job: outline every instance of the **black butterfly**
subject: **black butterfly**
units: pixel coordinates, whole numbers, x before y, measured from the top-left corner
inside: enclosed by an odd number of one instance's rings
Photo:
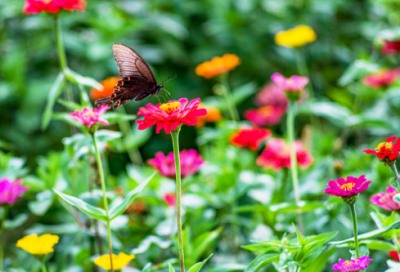
[[[121,105],[128,102],[133,99],[139,101],[151,95],[157,95],[164,86],[162,85],[158,85],[151,70],[145,61],[132,49],[122,44],[114,43],[112,50],[118,66],[121,79],[117,84],[111,96],[94,101],[96,106],[104,105],[111,106],[115,109]]]

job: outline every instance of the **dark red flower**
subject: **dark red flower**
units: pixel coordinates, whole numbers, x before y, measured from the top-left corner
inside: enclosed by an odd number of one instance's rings
[[[381,53],[384,54],[393,54],[400,53],[400,41],[398,40],[396,41],[384,41],[383,45],[381,49]]]
[[[396,160],[399,155],[400,147],[400,141],[397,141],[397,142],[393,144],[397,137],[396,136],[392,136],[386,139],[386,141],[379,144],[374,150],[368,149],[362,151],[368,154],[373,154],[377,156],[382,161],[387,162],[391,162]]]
[[[24,8],[24,13],[27,14],[36,14],[42,12],[56,13],[60,12],[61,9],[64,9],[70,11],[76,10],[81,11],[85,11],[84,6],[85,8],[86,4],[85,0],[26,0]]]
[[[259,128],[255,126],[254,126],[250,128],[242,128],[235,132],[230,138],[230,143],[233,145],[244,148],[247,147],[253,150],[257,150],[262,142],[268,138],[272,136],[272,132],[270,130],[266,129]]]
[[[393,250],[391,251],[390,251],[388,255],[393,258],[393,261],[398,262],[400,261],[400,256],[398,252]]]

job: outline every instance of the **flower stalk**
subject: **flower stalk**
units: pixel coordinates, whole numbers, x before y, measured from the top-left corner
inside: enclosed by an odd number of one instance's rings
[[[349,205],[351,212],[353,224],[354,241],[355,245],[356,257],[359,258],[360,258],[359,246],[358,239],[358,233],[357,218],[355,206],[355,204],[350,204],[352,205]]]
[[[296,60],[298,71],[300,75],[300,76],[304,76],[310,78],[310,74],[302,51],[300,48],[298,48],[294,51],[296,51]],[[308,85],[309,97],[312,98],[314,97],[314,91],[312,83],[311,83]]]
[[[184,259],[183,241],[182,230],[182,220],[181,209],[182,211],[181,202],[181,175],[180,161],[179,150],[179,136],[180,126],[175,131],[171,131],[171,135],[173,144],[173,149],[175,161],[176,175],[176,203],[177,215],[178,237],[178,241],[179,255],[181,272],[185,272]]]
[[[231,91],[229,86],[228,77],[228,73],[223,73],[225,74],[221,74],[220,78],[221,80],[221,84],[226,88],[221,88],[222,90],[222,94],[224,97],[228,106],[229,112],[231,116],[232,120],[237,121],[235,122],[239,121],[239,115],[237,109],[233,100]]]
[[[2,217],[0,223],[0,271],[4,270],[3,269],[4,253],[3,247],[1,243],[1,239],[3,235],[4,229],[4,221],[6,220],[8,212],[8,208],[5,204],[3,207]]]
[[[111,268],[111,272],[114,272],[112,258],[112,253],[111,234],[111,230],[110,223],[108,206],[106,192],[106,188],[104,174],[100,153],[98,149],[96,138],[94,133],[92,134],[91,134],[95,150],[97,164],[98,166],[99,173],[103,195],[103,203],[107,218],[107,225],[108,241],[108,245],[110,260]]]
[[[42,272],[47,272],[46,266],[45,265],[45,261],[43,257],[43,260],[41,264],[41,266]]]
[[[288,139],[290,150],[291,169],[293,186],[295,198],[295,202],[298,207],[300,204],[300,196],[298,176],[297,167],[297,160],[295,147],[294,142],[294,119],[295,115],[294,111],[295,103],[294,101],[290,101],[289,104],[289,108],[287,116],[287,121]],[[297,212],[297,221],[298,227],[301,233],[303,233],[303,230],[301,216],[299,212]]]
[[[396,163],[394,162],[389,164],[388,164],[391,170],[396,181],[396,183],[399,189],[400,185],[399,179],[400,177],[397,170]]]

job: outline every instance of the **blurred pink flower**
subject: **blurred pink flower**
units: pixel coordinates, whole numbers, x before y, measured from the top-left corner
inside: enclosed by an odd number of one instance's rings
[[[176,205],[176,200],[175,193],[165,193],[163,196],[163,198],[167,205],[171,207]]]
[[[23,180],[19,179],[13,182],[5,178],[0,180],[0,205],[3,204],[13,204],[21,194],[28,190],[28,187],[24,186],[22,186],[22,181]]]
[[[350,197],[356,195],[365,190],[368,189],[369,185],[372,181],[367,181],[364,174],[358,178],[350,176],[347,177],[346,180],[344,178],[340,178],[336,181],[332,180],[328,183],[329,188],[325,189],[324,193],[329,194],[335,196],[346,197]]]
[[[64,9],[70,11],[76,10],[81,11],[85,11],[84,7],[86,6],[86,2],[83,0],[26,0],[24,8],[24,13],[27,14],[35,14],[41,12],[57,13],[58,12],[62,9]]]
[[[384,41],[383,45],[381,49],[381,53],[384,54],[393,54],[400,53],[400,41],[398,40],[396,41]]]
[[[198,109],[200,98],[194,99],[188,104],[188,99],[182,98],[177,101],[170,101],[167,103],[154,105],[150,103],[145,106],[147,107],[141,107],[137,115],[139,116],[144,115],[144,119],[135,121],[139,124],[138,130],[143,130],[152,126],[156,124],[156,133],[159,133],[163,128],[167,134],[168,134],[178,128],[182,123],[188,125],[192,126],[197,124],[198,118],[207,114],[207,110],[204,108]]]
[[[174,155],[172,151],[166,156],[161,152],[157,152],[154,158],[149,160],[148,163],[162,175],[169,178],[176,178],[175,162]],[[181,174],[182,178],[196,173],[205,162],[203,161],[201,157],[196,150],[183,150],[180,152]]]
[[[303,92],[305,85],[309,84],[309,79],[306,77],[299,76],[295,75],[290,77],[291,78],[286,78],[282,75],[279,73],[275,73],[271,76],[271,80],[277,85],[277,87],[283,91],[288,92]]]
[[[363,84],[370,87],[374,88],[385,87],[394,83],[398,78],[400,74],[400,68],[397,68],[392,70],[384,69],[380,71],[367,76],[363,78]]]
[[[281,108],[286,109],[288,104],[288,100],[286,96],[282,91],[277,85],[273,83],[268,83],[270,84],[267,84],[259,91],[255,97],[255,101],[256,105],[260,107],[270,105]]]
[[[356,272],[361,271],[367,269],[368,264],[374,260],[369,258],[368,256],[364,256],[364,257],[352,259],[353,260],[343,260],[339,259],[339,262],[333,266],[333,271],[348,272]]]
[[[371,203],[375,204],[382,208],[386,210],[393,211],[400,211],[400,203],[394,202],[393,197],[399,192],[394,188],[390,186],[385,189],[387,193],[381,192],[376,195],[373,195],[370,199]]]
[[[103,105],[102,104],[99,108],[95,108],[91,109],[88,107],[86,107],[81,111],[76,110],[76,111],[68,115],[72,117],[76,120],[76,121],[86,126],[86,127],[90,127],[94,124],[98,123],[99,122],[105,125],[109,124],[107,120],[101,119],[101,117],[110,107]]]
[[[274,138],[267,142],[265,150],[261,154],[257,159],[257,164],[267,169],[273,169],[278,172],[281,168],[291,168],[290,151],[290,146],[282,139],[278,139]],[[295,141],[294,145],[296,152],[297,161],[299,166],[303,168],[309,167],[313,162],[313,158],[309,152],[305,149],[301,141]]]
[[[259,126],[272,126],[278,124],[285,113],[286,111],[286,106],[280,106],[266,105],[268,106],[264,106],[257,109],[250,109],[244,112],[244,118]]]

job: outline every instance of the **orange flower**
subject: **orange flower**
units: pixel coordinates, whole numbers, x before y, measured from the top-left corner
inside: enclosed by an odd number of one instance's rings
[[[94,88],[90,90],[90,97],[93,101],[96,100],[107,97],[111,96],[112,92],[113,94],[114,89],[118,82],[122,78],[115,76],[117,77],[109,77],[101,82],[100,84],[103,86],[103,90],[102,91]]]
[[[241,61],[237,55],[231,54],[226,54],[221,57],[214,57],[209,61],[204,62],[200,64],[197,66],[195,71],[197,75],[202,76],[208,79],[213,77],[227,72],[234,69],[237,66],[241,63]]]
[[[211,106],[207,106],[201,103],[200,102],[199,108],[204,108],[208,111],[207,112],[206,116],[200,117],[196,126],[197,128],[201,128],[202,127],[208,122],[216,122],[220,120],[222,116],[220,111],[217,107]]]

